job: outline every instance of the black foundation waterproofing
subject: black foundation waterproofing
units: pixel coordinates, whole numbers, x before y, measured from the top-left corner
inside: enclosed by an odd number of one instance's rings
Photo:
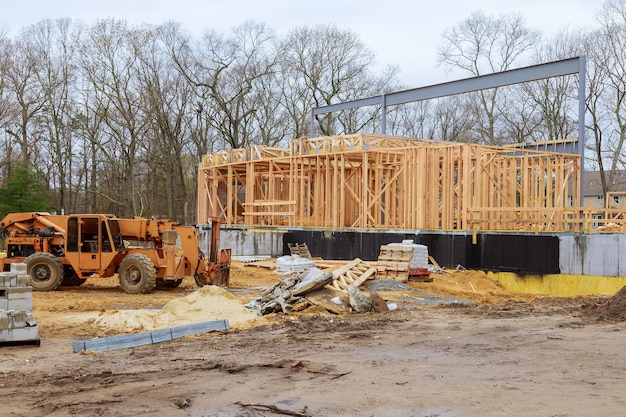
[[[297,230],[285,233],[283,237],[283,254],[290,254],[288,243],[297,244],[306,243],[312,256],[325,259],[348,260],[359,258],[365,261],[375,261],[378,257],[381,245],[400,242],[410,238],[414,243],[428,246],[428,254],[433,257],[440,266],[453,269],[460,265],[468,269],[477,269],[493,271],[512,272],[523,274],[546,274],[559,273],[559,240],[557,236],[500,234],[478,234],[476,244],[472,243],[472,236],[467,234],[421,233],[417,234],[396,232],[320,231],[310,230],[305,231]]]

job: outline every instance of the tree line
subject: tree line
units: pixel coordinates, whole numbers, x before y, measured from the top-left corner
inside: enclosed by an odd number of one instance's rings
[[[177,22],[136,26],[119,19],[105,19],[90,25],[68,19],[44,20],[21,29],[14,37],[0,29],[0,214],[28,210],[46,210],[59,213],[90,212],[114,213],[121,217],[162,216],[192,224],[195,218],[198,167],[203,155],[220,150],[255,145],[286,146],[291,139],[310,136],[310,115],[313,108],[410,88],[399,81],[397,66],[376,67],[375,54],[350,30],[327,24],[295,28],[281,37],[265,24],[249,21],[223,34],[209,28],[199,37],[194,37]],[[622,149],[626,133],[626,0],[608,0],[597,13],[594,28],[566,30],[546,40],[518,14],[492,16],[479,11],[443,31],[438,55],[440,68],[463,78],[582,55],[587,56],[587,168],[606,171],[605,191],[611,190],[611,175],[624,167]],[[387,114],[387,132],[392,135],[496,145],[577,137],[578,83],[576,75],[397,106]],[[314,136],[361,132],[380,132],[381,109],[374,106],[318,116],[314,124]]]

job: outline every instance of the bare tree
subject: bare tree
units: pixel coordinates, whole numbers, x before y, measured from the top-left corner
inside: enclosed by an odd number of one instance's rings
[[[30,44],[27,31],[22,31],[9,49],[6,70],[4,74],[7,89],[11,99],[16,104],[11,109],[10,117],[15,121],[4,129],[18,145],[20,151],[19,160],[24,163],[29,164],[33,158],[33,154],[37,154],[39,149],[38,142],[41,138],[36,136],[33,130],[35,128],[34,119],[39,113],[44,105],[43,93],[37,79],[38,61],[30,52]]]
[[[473,12],[469,18],[443,32],[443,43],[439,50],[439,64],[451,71],[455,70],[475,76],[502,71],[512,68],[514,64],[521,62],[527,53],[539,42],[540,34],[526,27],[524,20],[520,14],[511,14],[498,17],[488,16],[481,12]],[[474,107],[478,123],[475,128],[480,141],[489,144],[501,144],[502,127],[501,116],[498,106],[498,89],[478,91],[474,96],[475,100]]]
[[[40,139],[41,150],[47,153],[41,155],[43,164],[38,164],[47,175],[51,188],[56,192],[53,207],[60,211],[71,211],[75,208],[70,205],[70,198],[74,190],[72,178],[73,173],[74,153],[76,145],[71,129],[71,122],[73,115],[73,102],[75,94],[77,69],[76,57],[80,44],[80,25],[75,25],[68,19],[44,20],[27,28],[22,35],[29,45],[28,52],[29,59],[37,64],[34,68],[34,76],[41,92],[44,102],[33,130]]]
[[[7,177],[10,170],[15,147],[13,138],[8,132],[12,132],[14,120],[12,108],[15,102],[8,87],[7,80],[7,74],[10,70],[11,56],[13,47],[8,35],[8,29],[3,24],[0,28],[0,144],[2,151],[0,151],[0,182]]]
[[[303,27],[292,30],[283,42],[282,52],[285,58],[283,65],[283,76],[285,80],[282,101],[291,117],[295,136],[308,136],[310,121],[309,117],[313,108],[352,100],[382,93],[397,86],[396,76],[397,68],[390,67],[379,77],[373,76],[374,55],[359,39],[356,34],[347,30],[342,30],[333,25],[319,25],[313,28]],[[379,109],[346,112],[338,116],[328,114],[317,118],[317,127],[322,135],[340,133],[353,133],[380,119]]]
[[[139,185],[140,169],[138,165],[139,152],[146,140],[147,124],[144,112],[145,108],[137,82],[136,74],[139,54],[144,42],[144,33],[139,29],[131,30],[125,22],[114,20],[106,20],[99,22],[88,31],[81,56],[83,69],[90,88],[95,94],[94,106],[96,110],[102,112],[105,132],[103,134],[111,139],[108,149],[98,143],[99,149],[106,158],[106,165],[100,175],[101,186],[98,192],[103,192],[111,203],[110,211],[126,216],[145,214],[145,189]]]
[[[262,79],[273,74],[277,56],[271,53],[273,47],[274,33],[265,25],[249,21],[233,30],[229,37],[213,31],[206,31],[199,43],[193,45],[189,38],[177,37],[170,37],[167,45],[171,56],[180,71],[196,88],[201,101],[198,108],[201,112],[208,111],[207,121],[220,133],[227,144],[236,149],[255,143],[255,113],[259,105],[258,84]]]
[[[514,86],[510,95],[512,99],[506,103],[507,109],[516,109],[515,113],[504,113],[513,135],[513,140],[520,142],[531,140],[536,141],[557,140],[579,135],[577,131],[578,113],[578,77],[574,75],[567,75]],[[581,47],[583,37],[579,31],[573,32],[563,31],[536,48],[534,54],[534,61],[540,63],[565,59],[583,54]]]
[[[188,135],[186,131],[185,115],[193,111],[194,93],[192,87],[175,67],[165,51],[160,29],[146,32],[142,48],[137,51],[139,59],[137,72],[138,86],[145,105],[145,114],[148,121],[151,140],[143,151],[148,174],[144,180],[148,189],[153,191],[146,197],[152,212],[163,214],[170,218],[190,223],[191,219],[187,212],[187,201],[195,195],[196,186],[192,182],[196,176],[186,177],[186,166],[189,162],[184,153],[188,148]],[[197,167],[197,160],[192,165]]]
[[[394,135],[426,139],[432,139],[432,119],[431,115],[433,106],[431,101],[421,101],[413,103],[408,103],[404,105],[394,107],[388,112],[387,121],[389,132]]]
[[[189,136],[190,140],[189,146],[192,148],[188,151],[194,156],[197,163],[201,160],[202,156],[221,149],[221,142],[218,137],[219,133],[213,126],[213,121],[209,114],[209,110],[205,108],[206,104],[205,100],[196,93],[196,97],[184,115],[185,130]],[[191,41],[189,34],[184,31],[179,23],[170,21],[165,23],[159,27],[159,35],[160,41],[163,46],[166,56],[171,60],[177,70],[179,70],[191,86],[195,87],[193,83],[189,82],[186,72],[182,69],[190,69],[193,65],[191,50],[189,49]]]
[[[469,111],[467,107],[474,103],[463,97],[454,96],[452,97],[446,97],[439,99],[434,107],[433,114],[433,124],[431,138],[444,141],[467,142],[474,142],[476,138],[471,135],[472,130],[472,126],[476,124],[475,116],[475,112]]]
[[[626,63],[624,59],[626,55],[626,3],[622,0],[608,0],[604,5],[598,16],[601,28],[594,32],[590,33],[585,43],[587,55],[589,59],[589,86],[588,109],[591,115],[596,157],[601,174],[602,185],[604,191],[611,191],[614,177],[619,169],[624,167],[622,156],[626,134]]]

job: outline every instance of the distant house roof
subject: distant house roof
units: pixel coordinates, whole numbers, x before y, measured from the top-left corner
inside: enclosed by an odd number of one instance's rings
[[[584,176],[584,180],[585,184],[584,189],[584,196],[591,196],[604,195],[602,187],[600,171],[585,171]],[[608,187],[608,191],[621,192],[626,192],[626,171],[621,170],[615,172],[612,183]],[[605,177],[608,181],[609,177],[608,173],[605,172]]]

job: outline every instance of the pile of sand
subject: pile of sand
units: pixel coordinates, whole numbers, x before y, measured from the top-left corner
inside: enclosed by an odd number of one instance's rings
[[[222,288],[214,286],[205,286],[185,297],[170,301],[164,305],[161,310],[122,310],[104,311],[97,318],[90,320],[91,323],[109,330],[113,329],[127,331],[149,331],[208,321],[227,319],[231,325],[242,324],[255,319],[256,315],[228,292]]]

